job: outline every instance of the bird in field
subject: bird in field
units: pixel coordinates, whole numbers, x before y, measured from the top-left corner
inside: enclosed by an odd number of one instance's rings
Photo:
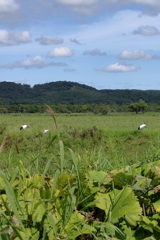
[[[146,128],[146,122],[143,123],[145,124],[141,124],[138,128],[138,130],[142,130],[145,126]]]
[[[43,134],[45,134],[50,130],[47,129],[43,131]]]
[[[29,125],[22,125],[20,128],[20,130],[23,130],[30,127]]]

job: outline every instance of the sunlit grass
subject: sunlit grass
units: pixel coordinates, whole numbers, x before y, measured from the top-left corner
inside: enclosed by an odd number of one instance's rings
[[[139,164],[151,161],[156,161],[159,157],[160,133],[160,122],[159,120],[160,114],[155,113],[137,114],[130,114],[126,113],[118,114],[110,114],[106,116],[90,114],[56,114],[56,118],[58,129],[56,127],[52,117],[47,113],[45,114],[14,114],[0,115],[0,144],[2,143],[5,136],[8,136],[4,149],[0,155],[1,162],[0,163],[1,169],[6,170],[10,169],[11,171],[17,165],[19,160],[22,160],[24,165],[27,169],[30,166],[32,171],[39,168],[42,172],[47,161],[52,158],[51,164],[50,173],[55,172],[60,165],[61,159],[59,153],[59,140],[63,142],[65,151],[64,159],[66,163],[65,168],[66,171],[71,171],[72,167],[72,163],[70,160],[69,148],[73,150],[76,156],[81,158],[81,168],[85,171],[95,169],[108,171],[114,168],[119,168],[126,165],[135,163]],[[147,127],[141,131],[138,131],[138,126],[144,122],[146,120]],[[20,131],[20,126],[23,124],[28,124],[30,128]],[[42,134],[44,129],[49,129],[48,133],[44,135]],[[52,140],[55,135],[57,137],[53,143]],[[36,162],[32,160],[37,159]],[[38,167],[36,164],[38,161]]]

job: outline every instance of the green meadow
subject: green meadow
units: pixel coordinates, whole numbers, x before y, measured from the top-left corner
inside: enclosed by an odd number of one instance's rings
[[[22,240],[26,239],[41,240],[98,240],[102,239],[123,240],[144,240],[159,239],[160,233],[160,160],[160,114],[156,113],[136,114],[109,114],[105,116],[88,114],[55,114],[52,111],[44,114],[6,114],[0,116],[0,207],[0,240]],[[147,126],[142,130],[138,131],[138,126],[146,121]],[[31,126],[24,130],[20,130],[22,123]],[[45,129],[49,130],[46,134],[42,134]]]
[[[10,114],[0,115],[0,142],[5,142],[0,156],[1,161],[0,162],[1,169],[5,171],[12,171],[21,159],[27,169],[42,172],[46,163],[51,158],[51,164],[50,173],[54,173],[60,165],[60,147],[59,143],[62,142],[64,148],[65,170],[70,173],[72,167],[69,149],[72,149],[76,156],[80,159],[81,163],[80,167],[85,171],[92,170],[102,170],[109,171],[109,170],[136,163],[141,164],[159,160],[160,142],[160,114],[158,113],[132,114],[134,113],[109,114],[105,116],[101,115],[87,114],[56,114],[56,119],[58,128],[56,128],[54,120],[50,114],[46,113],[47,114]],[[138,126],[144,122],[145,120],[147,127],[140,131],[138,131]],[[20,126],[23,124],[28,124],[30,128],[20,131]],[[42,134],[44,129],[49,129],[48,133]]]

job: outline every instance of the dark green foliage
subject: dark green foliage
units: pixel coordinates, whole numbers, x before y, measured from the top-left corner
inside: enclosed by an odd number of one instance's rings
[[[93,171],[81,172],[79,166],[79,159],[75,158],[74,152],[70,149],[72,166],[72,174],[67,174],[63,169],[66,164],[63,154],[63,143],[60,142],[61,171],[57,170],[54,176],[46,176],[47,170],[49,169],[51,161],[48,161],[43,174],[31,174],[24,167],[21,160],[16,168],[13,175],[6,175],[0,171],[0,185],[1,193],[0,197],[1,211],[0,227],[1,239],[28,239],[41,240],[39,239],[52,240],[60,239],[63,240],[78,240],[82,239],[87,240],[101,239],[128,240],[144,240],[159,239],[160,233],[160,193],[159,189],[160,177],[160,161],[139,166],[135,164],[127,166],[118,170],[114,168],[111,172],[99,171]]]
[[[0,99],[1,97],[0,106],[3,102],[4,105],[27,104],[35,104],[40,105],[47,104],[54,105],[65,104],[69,105],[100,104],[109,104],[128,105],[136,102],[140,99],[142,99],[148,104],[160,104],[160,90],[145,90],[147,91],[139,90],[98,90],[92,87],[74,82],[60,81],[53,82],[42,84],[37,84],[30,88],[30,85],[24,84],[23,85],[10,82],[1,82],[0,85]]]
[[[144,101],[140,99],[137,103],[134,103],[128,106],[129,111],[134,112],[137,114],[140,112],[143,113],[147,110],[148,106],[145,102],[146,101]]]

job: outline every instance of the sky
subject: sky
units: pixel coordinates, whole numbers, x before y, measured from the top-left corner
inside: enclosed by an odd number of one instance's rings
[[[93,87],[97,89],[128,89],[151,90],[160,90],[160,0],[26,0],[0,0],[0,82],[13,82],[23,84],[27,84],[32,87],[37,84],[41,84],[59,81],[66,81],[75,82]]]

